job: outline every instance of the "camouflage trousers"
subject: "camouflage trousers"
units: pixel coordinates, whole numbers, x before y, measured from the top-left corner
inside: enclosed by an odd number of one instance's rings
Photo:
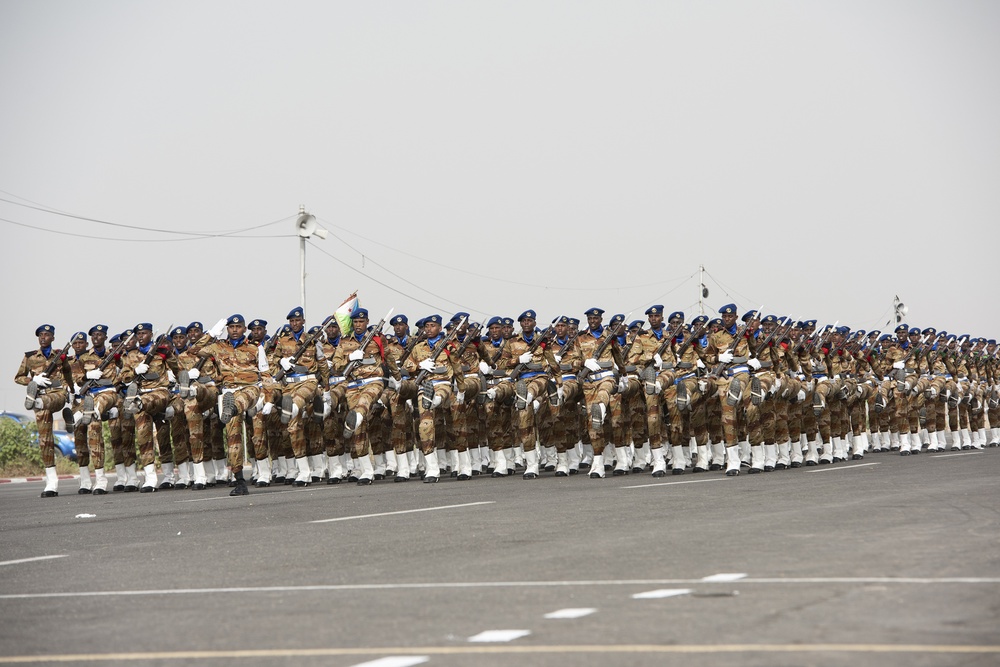
[[[178,395],[173,394],[167,408],[173,408],[173,416],[168,418],[164,415],[159,415],[153,420],[156,427],[156,439],[160,462],[184,463],[190,459],[189,436],[189,431],[185,414],[184,400]]]
[[[340,456],[347,453],[347,444],[343,437],[343,433],[347,408],[345,400],[334,404],[331,410],[331,414],[323,420],[322,435],[325,452],[328,457],[333,457]]]
[[[617,382],[614,378],[607,378],[594,382],[583,382],[583,395],[588,417],[588,425],[587,429],[595,455],[602,455],[605,448],[609,442],[622,444],[622,426],[621,397],[614,393]],[[596,427],[590,417],[593,413],[593,408],[598,405],[604,406],[605,418],[602,426]]]
[[[841,381],[827,378],[817,380],[814,390],[814,396],[821,396],[824,406],[817,418],[817,423],[820,436],[824,443],[830,443],[832,437],[844,437],[849,429],[849,421],[846,402],[837,397],[843,385]]]
[[[245,461],[244,448],[244,421],[243,416],[249,408],[256,404],[261,394],[261,389],[255,385],[233,388],[231,392],[234,398],[235,406],[233,418],[225,426],[227,457],[227,462],[234,475],[242,470]]]
[[[533,397],[533,401],[540,405],[537,414],[530,401],[523,409],[517,409],[516,403],[513,415],[516,424],[516,435],[515,444],[520,446],[526,451],[534,450],[539,436],[539,427],[550,415],[547,387],[548,377],[544,375],[540,375],[525,381],[526,392]],[[517,389],[519,382],[515,384],[515,394],[517,393]]]
[[[308,455],[304,419],[311,418],[313,400],[316,394],[318,386],[318,380],[312,379],[281,387],[282,397],[291,396],[293,403],[298,409],[296,414],[290,418],[287,427],[294,456],[298,458]]]
[[[216,410],[218,399],[218,386],[211,384],[194,382],[190,387],[195,390],[195,395],[183,398],[183,413],[187,424],[188,436],[188,447],[192,461],[196,463],[202,463],[205,459],[205,426],[207,418],[204,413]]]
[[[562,385],[563,395],[560,405],[552,409],[551,428],[551,435],[548,444],[554,445],[558,453],[562,453],[575,446],[580,439],[580,425],[579,412],[581,395],[580,384],[576,379],[564,377]]]
[[[389,441],[390,446],[397,455],[414,450],[414,435],[413,410],[407,408],[406,399],[402,398],[401,394],[404,387],[400,386],[400,393],[387,389],[383,395],[383,401],[388,405],[392,420]],[[404,380],[404,383],[414,384],[409,380]],[[413,395],[416,393],[414,388]]]
[[[39,442],[44,467],[53,467],[55,463],[55,446],[53,430],[53,413],[62,409],[66,404],[68,395],[65,388],[52,388],[39,391],[37,398],[41,400],[42,408],[34,410],[36,418],[36,425],[38,430]]]
[[[368,432],[375,431],[381,423],[373,419],[372,412],[372,407],[379,399],[384,388],[384,382],[373,382],[357,387],[348,387],[346,394],[347,407],[349,411],[356,411],[362,415],[362,420],[350,440],[352,458],[360,458],[371,454],[371,441]]]
[[[140,396],[143,408],[134,416],[135,426],[135,444],[139,450],[138,464],[143,467],[155,463],[153,423],[155,417],[164,412],[171,398],[169,391],[165,388],[159,388],[144,393],[140,391]]]
[[[750,382],[750,376],[746,373],[739,373],[731,377],[720,377],[715,379],[716,391],[719,401],[723,434],[723,441],[726,446],[733,446],[738,444],[738,423],[741,419],[740,408],[747,396],[747,388]],[[730,391],[741,396],[734,404],[729,398]]]
[[[453,448],[459,452],[466,452],[472,443],[478,446],[479,441],[476,436],[478,431],[478,409],[477,398],[482,387],[478,375],[474,374],[469,374],[455,379],[456,392],[464,393],[462,403],[457,403],[457,396],[452,400],[451,409],[453,442],[449,444],[448,450]]]
[[[86,444],[90,454],[90,459],[96,466],[100,465],[103,469],[105,461],[105,446],[102,422],[95,419],[87,428]],[[120,408],[121,398],[118,392],[112,388],[90,394],[94,401],[94,412],[103,420],[110,409],[116,407]],[[116,430],[118,418],[111,420],[116,423],[110,428],[112,432]],[[118,440],[120,441],[120,434]]]
[[[498,451],[512,446],[511,441],[513,434],[513,423],[511,403],[514,395],[514,387],[512,382],[503,381],[489,386],[495,390],[495,397],[486,401],[484,405],[486,420],[486,437],[489,448],[493,451]]]
[[[436,417],[439,412],[442,417],[450,408],[453,390],[450,382],[444,381],[439,381],[434,384],[430,385],[434,396],[442,398],[440,404],[437,408],[425,408],[423,399],[420,395],[414,400],[419,407],[419,418],[418,431],[421,450],[425,455],[430,453],[436,448],[436,440],[445,434],[438,432],[440,424],[436,424]]]

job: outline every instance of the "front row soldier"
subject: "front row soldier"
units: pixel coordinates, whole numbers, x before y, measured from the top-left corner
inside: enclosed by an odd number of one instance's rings
[[[217,366],[222,390],[220,413],[220,420],[225,425],[228,450],[228,463],[237,483],[230,493],[231,497],[249,494],[242,470],[244,462],[243,441],[243,414],[252,416],[258,409],[267,415],[272,407],[273,383],[263,348],[247,337],[244,317],[238,313],[221,320],[210,330],[206,332],[189,348],[191,353],[203,358],[212,358]]]
[[[68,396],[67,387],[73,385],[70,367],[66,357],[66,351],[53,350],[55,327],[44,323],[35,330],[39,345],[39,349],[26,352],[15,378],[15,383],[28,387],[24,407],[35,412],[40,448],[45,472],[46,484],[41,494],[42,498],[58,496],[58,477],[55,466],[55,445],[53,431],[53,413],[66,407]]]

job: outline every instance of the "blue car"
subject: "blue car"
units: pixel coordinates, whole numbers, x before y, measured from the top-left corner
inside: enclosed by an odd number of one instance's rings
[[[77,461],[77,452],[73,435],[65,430],[53,430],[56,454],[73,461]],[[23,426],[35,421],[27,415],[18,413],[5,412],[0,412],[0,419],[9,419]],[[38,443],[37,435],[34,434],[33,443],[36,447]]]

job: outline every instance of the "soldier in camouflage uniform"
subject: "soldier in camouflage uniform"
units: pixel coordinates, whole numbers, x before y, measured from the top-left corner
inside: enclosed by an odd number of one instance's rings
[[[79,467],[79,482],[78,495],[91,494],[93,485],[90,473],[90,457],[89,448],[79,443],[86,443],[87,426],[82,423],[82,399],[79,394],[81,386],[85,381],[85,369],[81,360],[88,348],[87,333],[80,331],[73,334],[71,338],[71,346],[73,350],[73,356],[68,360],[72,382],[72,393],[69,397],[67,407],[62,410],[67,430],[73,430],[74,441],[77,445],[77,463]]]
[[[604,478],[604,449],[610,444],[606,428],[608,421],[613,421],[616,411],[620,417],[621,398],[617,394],[617,370],[623,369],[625,365],[620,353],[620,348],[615,340],[604,343],[616,334],[602,324],[604,310],[594,306],[586,311],[588,329],[577,336],[574,342],[574,357],[580,360],[580,367],[575,369],[579,378],[583,368],[583,394],[590,420],[588,429],[593,449],[593,456],[589,476],[593,478]]]
[[[486,419],[487,441],[490,452],[490,467],[492,478],[503,477],[514,472],[514,453],[511,445],[512,427],[511,409],[514,395],[514,387],[507,374],[503,360],[509,340],[504,337],[504,326],[502,317],[493,317],[487,323],[488,336],[482,345],[483,359],[478,366],[485,379],[486,388],[483,396]]]
[[[111,432],[119,431],[118,440],[120,444],[119,417],[118,412],[121,398],[115,386],[118,373],[117,361],[112,355],[112,351],[106,347],[108,326],[103,324],[93,325],[88,332],[92,342],[92,347],[79,357],[84,373],[83,384],[88,388],[82,393],[81,414],[76,420],[87,428],[84,442],[94,466],[95,479],[92,491],[95,495],[103,495],[107,493],[107,480],[105,466],[104,438],[102,420],[106,418],[110,422],[109,427]],[[123,465],[120,473],[123,481],[126,474]],[[76,440],[79,452],[81,440]]]

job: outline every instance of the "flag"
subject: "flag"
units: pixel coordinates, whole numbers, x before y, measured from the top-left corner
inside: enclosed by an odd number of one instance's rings
[[[353,330],[351,314],[361,305],[355,291],[336,309],[334,316],[340,328],[342,335],[349,336]]]

